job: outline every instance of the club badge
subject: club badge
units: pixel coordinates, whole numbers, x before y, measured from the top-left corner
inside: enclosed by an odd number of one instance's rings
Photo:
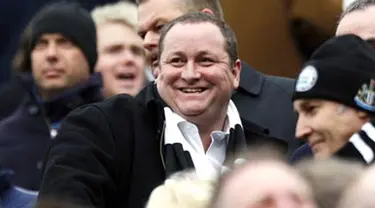
[[[369,84],[363,84],[361,88],[358,90],[357,94],[354,99],[357,105],[369,111],[375,112],[375,80],[372,80],[372,78]]]

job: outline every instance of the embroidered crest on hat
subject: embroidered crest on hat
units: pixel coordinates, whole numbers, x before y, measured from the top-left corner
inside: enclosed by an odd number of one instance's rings
[[[295,89],[298,92],[303,92],[307,91],[311,89],[315,86],[316,83],[318,78],[318,74],[316,68],[313,66],[311,65],[307,65],[302,71],[298,77],[298,78]]]
[[[354,99],[357,105],[369,111],[375,112],[375,80],[371,79],[370,83],[368,84],[363,84],[361,88],[361,89],[358,90],[357,94]]]

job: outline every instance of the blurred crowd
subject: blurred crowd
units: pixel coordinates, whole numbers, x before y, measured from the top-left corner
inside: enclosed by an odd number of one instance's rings
[[[326,39],[307,55],[295,78],[266,75],[239,57],[237,36],[225,19],[220,0],[148,0],[100,2],[53,1],[35,7],[35,11],[23,28],[12,61],[12,78],[0,86],[0,208],[59,207],[85,208],[126,207],[166,208],[170,207],[225,208],[233,207],[244,208],[375,208],[375,177],[375,75],[375,0],[344,1],[344,10],[338,20],[335,35]]]

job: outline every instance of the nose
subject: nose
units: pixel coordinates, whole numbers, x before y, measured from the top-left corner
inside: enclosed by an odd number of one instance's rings
[[[297,139],[302,139],[308,136],[312,132],[312,128],[308,125],[308,123],[307,119],[304,118],[304,116],[299,115],[296,126],[296,130],[295,135]]]
[[[183,70],[181,74],[181,78],[187,82],[190,83],[197,81],[200,79],[201,75],[195,68],[194,63],[190,62],[188,62]]]
[[[46,50],[46,56],[48,61],[56,61],[57,59],[58,50],[56,45],[54,44],[49,44]]]
[[[129,49],[125,49],[123,52],[122,57],[122,63],[125,65],[134,65],[135,63],[134,61],[135,57],[134,53]]]
[[[145,36],[143,42],[143,47],[149,51],[153,51],[158,47],[158,43],[160,36],[160,35],[152,31],[148,31]]]

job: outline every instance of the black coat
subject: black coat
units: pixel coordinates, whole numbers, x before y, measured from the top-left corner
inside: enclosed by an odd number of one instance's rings
[[[288,142],[288,154],[289,156],[303,143],[295,139],[295,131],[297,116],[293,109],[292,96],[294,89],[295,80],[293,79],[274,76],[268,76],[256,71],[244,62],[242,62],[242,68],[240,76],[240,84],[238,89],[231,98],[235,104],[241,116],[246,119],[269,130],[270,136],[280,138],[287,142]]]
[[[164,114],[163,108],[166,104],[160,99],[154,87],[144,89],[140,97],[134,98],[127,95],[118,95],[103,102],[86,106],[72,112],[61,126],[61,131],[53,143],[47,160],[46,167],[38,201],[38,207],[47,207],[50,205],[44,204],[49,198],[66,199],[70,202],[91,207],[129,207],[133,208],[144,207],[152,190],[164,182],[168,174],[188,168],[191,164],[185,154],[177,145],[170,148],[163,144]],[[233,151],[239,150],[247,145],[264,144],[274,144],[286,150],[285,142],[264,135],[261,128],[243,119],[244,135],[240,137],[229,140],[227,157],[233,156]]]
[[[60,123],[63,118],[71,111],[77,107],[85,104],[102,100],[100,76],[93,76],[90,80],[88,84],[69,91],[69,93],[54,100],[49,102],[41,103],[34,92],[35,87],[30,74],[23,74],[19,76],[20,86],[24,86],[22,93],[25,95],[18,106],[13,113],[0,121],[0,163],[5,168],[13,171],[14,173],[11,178],[13,184],[28,189],[37,190],[40,184],[44,159],[51,143],[50,131],[52,127],[51,125]]]

